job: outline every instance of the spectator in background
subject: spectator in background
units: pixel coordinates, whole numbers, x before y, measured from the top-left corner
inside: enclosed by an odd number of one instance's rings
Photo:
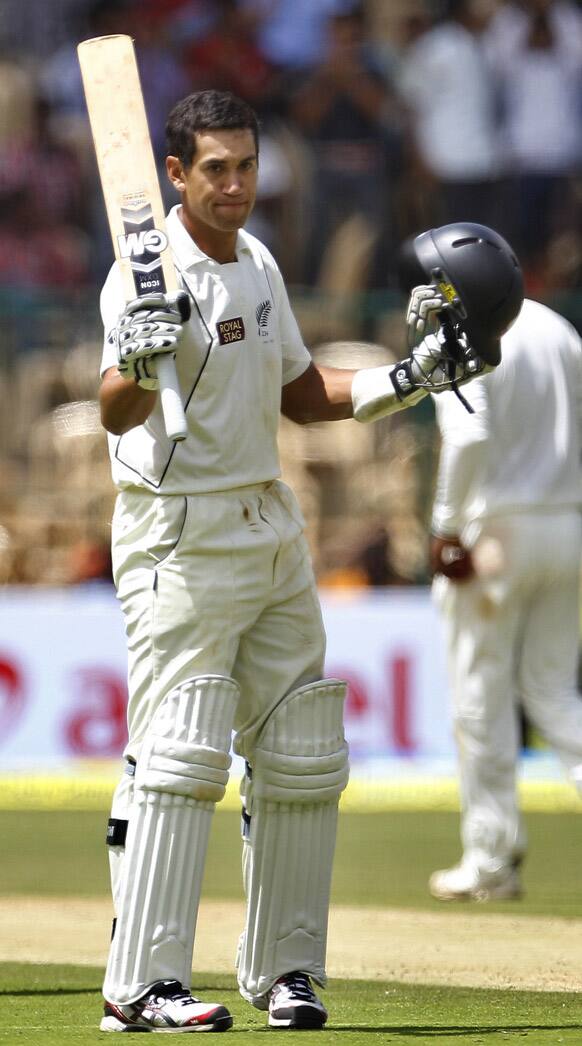
[[[410,585],[410,579],[402,577],[394,566],[389,532],[383,523],[373,522],[360,534],[357,540],[347,541],[343,538],[339,547],[327,549],[328,557],[333,564],[318,575],[318,585],[323,588],[344,589],[379,588],[402,585]]]
[[[89,536],[79,540],[72,545],[69,555],[69,572],[68,583],[72,585],[113,585],[112,567],[110,542],[100,536]]]
[[[254,37],[254,22],[236,0],[216,0],[216,19],[208,33],[199,38],[189,42],[182,52],[182,61],[190,83],[190,90],[209,89],[228,90],[251,104],[260,112],[266,108],[274,85],[274,69],[261,51]]]
[[[333,14],[342,12],[350,0],[238,0],[241,7],[256,23],[257,41],[262,53],[272,66],[280,72],[289,82],[298,80],[302,74],[311,69],[320,61],[328,42],[329,19]]]
[[[580,197],[580,177],[582,173],[582,10],[570,0],[522,0],[521,4],[505,2],[492,20],[485,36],[489,57],[501,94],[503,121],[503,147],[511,174],[511,205],[508,212],[514,220],[509,232],[522,261],[530,292],[543,291],[548,249],[554,237],[568,235],[576,229],[579,243],[582,208]]]
[[[51,110],[53,126],[61,139],[75,143],[80,150],[87,151],[91,145],[88,137],[87,114],[76,46],[81,39],[121,33],[133,33],[127,15],[128,4],[123,0],[94,0],[76,7],[70,21],[70,37],[50,49],[51,36],[47,41],[48,52],[39,65],[38,78],[40,89]]]
[[[0,149],[19,139],[28,137],[31,131],[34,117],[37,95],[35,79],[30,69],[17,59],[5,43],[0,41]]]
[[[493,77],[486,60],[482,35],[493,12],[494,0],[448,0],[446,17],[414,38],[402,56],[399,78],[399,90],[408,111],[409,135],[408,175],[416,189],[415,196],[422,208],[421,212],[410,217],[413,229],[469,219],[503,230],[503,198],[500,185],[501,165]]]
[[[180,51],[188,42],[200,39],[209,32],[216,23],[217,19],[215,0],[141,0],[140,7],[146,14],[153,13],[159,18],[163,18],[166,37],[176,51]]]
[[[34,196],[39,198],[34,210],[42,210],[41,223],[53,226],[65,225],[86,228],[87,219],[86,204],[87,180],[77,152],[67,143],[60,140],[53,130],[52,111],[46,99],[38,94],[33,99],[30,118],[21,130],[20,135],[14,135],[0,143],[0,193],[27,188],[31,181],[31,172],[34,172]]]
[[[34,117],[25,134],[0,145],[0,285],[34,290],[79,288],[87,282],[90,274],[90,257],[86,209],[87,183],[76,151],[53,135],[50,118],[51,112],[45,100],[37,95],[34,106]]]
[[[85,233],[78,227],[57,220],[52,212],[44,210],[36,189],[24,184],[0,188],[0,287],[19,288],[26,291],[67,290],[79,289],[86,284],[89,276],[89,244]],[[32,317],[26,316],[27,323]]]
[[[381,64],[375,59],[367,31],[365,9],[361,3],[353,2],[329,17],[328,43],[319,62],[298,88],[290,102],[290,114],[311,147],[314,165],[311,196],[312,218],[306,262],[305,279],[307,283],[317,283],[324,254],[332,235],[351,217],[359,215],[376,238],[376,255],[367,278],[368,285],[385,287],[388,259],[392,252],[391,182],[399,162],[399,120],[395,100]]]
[[[41,60],[57,48],[70,46],[72,36],[71,27],[81,15],[81,18],[95,0],[15,0],[0,0],[0,33],[11,53],[20,52]]]
[[[181,64],[179,52],[170,38],[163,5],[143,4],[141,0],[125,1],[128,30],[134,39],[144,100],[154,155],[163,154],[165,147],[165,126],[167,113],[179,99],[192,90],[187,72]],[[161,184],[165,184],[165,171],[162,167],[159,172]]]

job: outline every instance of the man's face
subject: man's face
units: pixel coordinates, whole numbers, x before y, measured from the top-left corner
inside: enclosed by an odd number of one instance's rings
[[[207,227],[219,232],[233,232],[244,226],[255,202],[257,183],[258,161],[253,132],[249,129],[234,130],[211,130],[196,134],[197,149],[190,168],[186,171],[175,157],[167,157],[167,170],[171,181],[182,195],[182,205],[193,228]]]

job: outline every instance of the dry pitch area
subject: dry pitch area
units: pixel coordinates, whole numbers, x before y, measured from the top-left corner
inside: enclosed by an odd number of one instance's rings
[[[381,908],[333,907],[330,920],[328,970],[330,977],[378,979],[414,983],[562,991],[582,991],[582,919],[573,919],[487,914],[486,906],[471,905],[465,913],[447,909],[431,912]],[[110,902],[102,900],[11,897],[0,899],[0,961],[105,965],[111,914]],[[200,970],[232,973],[237,938],[243,923],[243,908],[239,902],[204,902],[201,907],[194,964]]]

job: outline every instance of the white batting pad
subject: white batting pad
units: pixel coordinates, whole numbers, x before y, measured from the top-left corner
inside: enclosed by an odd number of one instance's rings
[[[343,732],[343,705],[347,685],[337,680],[325,680],[302,687],[287,695],[269,719],[260,738],[250,776],[245,779],[245,807],[251,821],[243,850],[243,872],[247,904],[247,918],[237,960],[240,994],[259,1008],[266,1007],[265,994],[280,975],[300,969],[324,986],[329,899],[336,834],[338,799],[349,778],[348,751]]]
[[[215,805],[223,796],[228,778],[232,724],[239,691],[236,682],[224,676],[205,676],[189,680],[165,697],[151,722],[137,764],[121,878],[118,889],[117,925],[111,946],[103,991],[107,1000],[121,1004],[137,1000],[154,981],[174,978],[187,988],[190,984],[194,935],[210,825]]]

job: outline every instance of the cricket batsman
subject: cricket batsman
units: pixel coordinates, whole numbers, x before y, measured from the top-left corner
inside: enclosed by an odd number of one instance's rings
[[[255,201],[259,155],[258,119],[246,103],[227,93],[203,90],[176,104],[167,122],[167,174],[180,200],[167,217],[167,231],[183,290],[173,295],[153,294],[126,304],[118,264],[113,265],[101,295],[104,342],[100,404],[117,492],[112,531],[114,579],[125,622],[128,657],[128,733],[124,771],[114,796],[108,834],[115,922],[104,986],[103,1032],[227,1031],[233,1021],[224,1004],[199,1000],[191,991],[192,952],[207,846],[214,809],[226,791],[232,747],[247,765],[243,783],[243,878],[247,907],[236,963],[240,993],[277,1028],[320,1029],[328,1015],[313,986],[326,987],[326,937],[339,796],[348,781],[348,752],[343,729],[344,682],[324,675],[325,635],[301,512],[292,492],[279,478],[277,433],[280,411],[297,423],[351,418],[367,422],[414,404],[431,392],[464,384],[491,363],[473,349],[460,324],[423,336],[400,364],[356,371],[315,366],[298,330],[278,266],[264,246],[243,229]],[[185,440],[175,444],[166,437],[156,378],[157,361],[167,352],[174,356],[189,431]]]

